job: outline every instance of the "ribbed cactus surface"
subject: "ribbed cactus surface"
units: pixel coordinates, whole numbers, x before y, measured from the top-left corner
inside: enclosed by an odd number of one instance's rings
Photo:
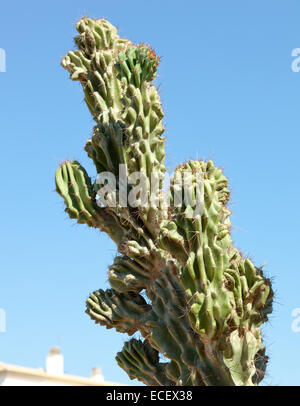
[[[85,150],[95,164],[97,180],[93,183],[84,168],[77,161],[65,162],[56,171],[56,189],[65,201],[66,211],[71,218],[107,233],[116,244],[119,253],[107,272],[111,289],[94,291],[87,300],[87,313],[96,323],[129,335],[139,333],[142,339],[131,338],[117,355],[116,360],[132,379],[137,379],[148,385],[257,385],[264,376],[267,360],[259,328],[272,310],[273,295],[270,280],[264,277],[262,271],[234,247],[230,234],[231,225],[227,205],[230,195],[227,179],[212,161],[189,161],[177,167],[170,183],[167,201],[163,187],[163,181],[166,174],[161,102],[156,88],[153,84],[159,60],[152,48],[146,44],[134,45],[128,40],[119,38],[116,28],[106,21],[83,18],[75,25],[79,34],[75,38],[76,50],[71,51],[62,59],[62,66],[69,71],[71,79],[81,83],[86,103],[95,121],[92,138],[85,144]],[[101,194],[101,176],[111,174],[116,188]],[[136,193],[135,184],[125,181],[138,173],[145,187]]]

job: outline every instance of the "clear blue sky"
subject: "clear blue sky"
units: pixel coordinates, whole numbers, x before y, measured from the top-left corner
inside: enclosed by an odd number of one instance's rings
[[[84,103],[80,85],[69,80],[68,74],[60,65],[61,57],[73,47],[74,23],[84,15],[107,19],[119,28],[121,34],[134,41],[150,43],[162,57],[158,80],[165,113],[167,164],[170,170],[183,160],[200,157],[211,158],[224,169],[232,188],[233,234],[236,245],[259,265],[266,263],[266,275],[273,276],[276,298],[274,313],[264,331],[270,362],[265,384],[300,384],[300,334],[292,331],[292,309],[300,307],[299,239],[300,222],[299,207],[300,201],[299,160],[300,74],[292,71],[292,49],[300,47],[300,1],[253,0],[249,2],[233,1],[174,1],[166,0],[54,1],[1,2],[0,48],[5,49],[7,57],[7,73],[0,73],[1,161],[0,308],[5,309],[7,317],[7,333],[0,333],[0,361],[34,367],[42,366],[49,347],[60,341],[65,358],[66,373],[88,376],[92,366],[100,365],[106,379],[126,383],[131,382],[113,359],[126,339],[125,335],[94,325],[84,312],[86,296],[95,289],[107,287],[107,269],[115,254],[115,247],[104,234],[72,223],[64,212],[62,201],[54,191],[54,173],[60,161],[66,158],[77,159],[95,174],[83,149],[85,141],[90,137],[93,122]]]

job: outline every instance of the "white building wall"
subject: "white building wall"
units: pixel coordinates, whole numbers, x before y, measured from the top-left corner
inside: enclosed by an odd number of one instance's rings
[[[113,386],[118,384],[111,382],[105,382],[105,381],[100,368],[93,368],[91,376],[88,378],[65,374],[64,373],[64,360],[59,348],[57,347],[52,347],[46,359],[46,366],[45,370],[41,368],[37,369],[17,366],[0,363],[0,386],[72,386],[111,385]]]

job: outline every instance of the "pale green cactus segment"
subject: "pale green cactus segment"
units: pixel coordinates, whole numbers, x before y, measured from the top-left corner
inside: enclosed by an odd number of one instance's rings
[[[124,133],[124,127],[121,123],[117,122],[115,123],[105,124],[94,128],[94,132],[91,140],[88,140],[85,146],[85,150],[87,151],[88,155],[94,162],[98,173],[107,171],[117,176],[119,175],[119,165],[126,164],[124,147],[123,143]]]
[[[109,271],[108,275],[110,284],[113,289],[121,293],[133,291],[138,292],[146,288],[151,281],[151,271],[142,266],[134,260],[128,257],[124,256],[117,256],[114,261],[114,264],[109,267]]]
[[[83,18],[76,24],[76,28],[80,35],[75,38],[75,42],[78,46],[81,49],[87,54],[92,54],[100,49],[112,49],[112,48],[117,50],[122,49],[123,44],[128,42],[120,38],[117,33],[117,29],[111,24],[107,20],[103,19],[99,20],[87,18]]]
[[[113,241],[117,243],[123,239],[125,230],[112,214],[105,208],[99,207],[96,202],[96,193],[93,188],[92,182],[84,168],[76,161],[64,161],[56,171],[55,180],[56,190],[59,195],[63,197],[66,206],[65,210],[71,219],[76,219],[79,224],[87,224],[88,226],[98,228],[110,235]]]
[[[234,247],[231,237],[230,211],[227,206],[230,196],[227,177],[211,162],[191,160],[177,167],[170,185],[170,207],[164,205],[163,184],[165,173],[164,159],[163,116],[159,94],[152,82],[156,76],[159,59],[151,48],[144,44],[136,45],[119,37],[115,28],[107,21],[82,18],[76,26],[79,34],[74,40],[78,50],[70,51],[62,61],[63,67],[69,71],[72,80],[81,81],[87,106],[96,123],[92,137],[85,145],[85,150],[94,163],[97,175],[114,174],[116,190],[107,192],[110,203],[115,199],[115,205],[105,206],[105,196],[101,194],[99,177],[92,183],[85,170],[76,161],[63,163],[56,173],[56,189],[65,201],[66,211],[71,218],[105,232],[115,241],[119,254],[109,268],[108,280],[112,289],[93,292],[87,300],[87,313],[96,323],[129,335],[140,333],[144,341],[133,339],[126,343],[116,358],[118,363],[128,374],[131,379],[137,379],[148,385],[186,385],[213,386],[256,385],[263,379],[268,361],[259,328],[266,321],[272,310],[273,292],[270,280],[264,276],[262,269],[257,267]],[[118,201],[125,183],[120,173],[120,164],[124,167],[127,180],[137,173],[143,177],[146,187],[136,193],[134,180],[127,183],[127,205]],[[169,361],[160,363],[160,356]]]
[[[226,204],[229,198],[229,191],[227,187],[227,180],[219,169],[214,167],[212,161],[207,162],[201,161],[191,161],[178,167],[172,180],[170,197],[171,205],[171,218],[167,221],[161,222],[161,243],[164,248],[168,250],[183,264],[187,264],[190,252],[195,252],[195,248],[199,245],[199,239],[204,247],[210,244],[221,246],[223,248],[231,246],[230,233],[230,228],[231,224],[229,219],[230,211],[226,208]],[[212,258],[208,250],[206,254],[208,260]],[[217,258],[219,250],[216,247],[216,252]]]
[[[93,292],[89,297],[86,302],[87,307],[86,312],[95,322],[109,329],[114,328],[118,331],[130,335],[134,334],[138,330],[142,331],[145,336],[146,334],[146,330],[143,324],[143,316],[152,308],[146,302],[142,296],[133,292],[123,293],[119,293],[111,289],[104,291],[101,288],[100,290]]]
[[[132,85],[128,86],[126,94],[124,98],[124,103],[126,106],[123,117],[126,124],[126,134],[127,146],[129,147],[128,154],[128,164],[130,172],[143,170],[150,179],[152,170],[156,170],[163,175],[165,171],[164,162],[165,155],[164,148],[164,140],[161,136],[164,130],[162,122],[163,114],[160,106],[161,104],[159,96],[154,86],[144,83],[141,88],[137,88]]]
[[[239,330],[234,330],[230,335],[228,341],[228,349],[224,354],[224,359],[225,363],[230,370],[234,381],[237,386],[245,386],[253,385],[253,377],[258,381],[260,381],[260,375],[263,377],[266,366],[267,359],[261,351],[265,351],[261,344],[261,340],[259,331],[247,331],[243,334],[239,334]],[[260,365],[260,369],[258,371],[256,361],[258,357],[264,359]]]
[[[57,192],[64,198],[67,206],[66,211],[70,216],[72,218],[76,218],[79,223],[86,223],[91,226],[97,227],[98,216],[93,205],[92,186],[91,181],[83,167],[76,161],[68,162],[70,161],[65,161],[57,170],[55,179]]]
[[[117,353],[116,359],[118,363],[127,373],[131,379],[136,379],[150,386],[160,385],[163,386],[167,386],[171,384],[165,374],[165,364],[159,363],[159,352],[152,348],[146,340],[143,342],[140,340],[132,339],[125,343],[121,352]]]
[[[62,60],[62,66],[70,72],[70,79],[80,81],[83,87],[86,103],[92,115],[97,123],[109,122],[111,114],[116,120],[120,118],[122,107],[121,99],[122,95],[121,82],[113,72],[116,57],[119,52],[131,44],[131,42],[120,38],[115,27],[114,27],[105,20],[94,20],[85,18],[80,20],[76,27],[80,35],[75,38],[75,43],[78,49],[74,51],[70,51]]]

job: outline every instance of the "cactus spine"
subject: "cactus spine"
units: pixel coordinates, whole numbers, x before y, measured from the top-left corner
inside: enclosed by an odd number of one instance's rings
[[[166,170],[164,162],[163,114],[159,95],[152,82],[155,77],[159,59],[149,45],[136,45],[119,37],[115,28],[108,21],[82,18],[76,26],[79,35],[75,37],[76,50],[68,52],[62,61],[62,66],[69,71],[71,79],[81,83],[87,106],[95,121],[92,138],[85,144],[85,150],[94,163],[97,174],[110,173],[115,177],[115,192],[106,192],[106,200],[116,204],[104,204],[104,196],[98,202],[100,186],[97,181],[93,183],[82,166],[77,161],[65,162],[56,171],[56,190],[64,199],[67,212],[71,218],[107,233],[116,244],[119,252],[108,272],[111,289],[94,291],[87,300],[87,313],[96,323],[129,335],[139,332],[143,340],[131,339],[117,355],[116,360],[132,379],[137,379],[148,385],[257,385],[264,377],[267,360],[259,328],[272,310],[273,293],[269,279],[234,247],[230,235],[230,212],[227,207],[229,197],[228,182],[221,170],[215,167],[212,161],[191,161],[178,166],[172,179],[169,192],[170,206],[163,203],[162,182]],[[119,170],[121,164],[127,177],[137,172],[143,175],[147,186],[145,193],[137,193],[134,207],[119,202],[125,185]],[[190,200],[178,201],[180,193],[178,180],[185,176],[189,178],[188,195],[195,197],[201,188],[203,199],[200,213],[192,215],[194,207]],[[154,185],[159,185],[155,203],[141,204]],[[129,185],[126,197],[135,190]]]

